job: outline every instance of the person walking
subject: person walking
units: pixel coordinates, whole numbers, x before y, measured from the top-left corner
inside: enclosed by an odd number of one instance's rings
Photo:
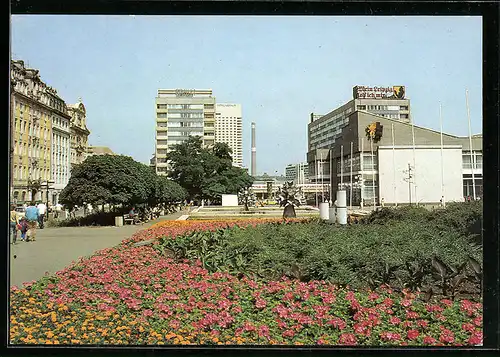
[[[37,206],[38,214],[38,221],[40,229],[43,229],[44,227],[44,221],[45,215],[47,211],[47,206],[41,201],[40,201]]]
[[[26,212],[25,214],[27,222],[27,230],[26,241],[35,241],[36,239],[36,231],[39,215],[37,207],[35,206],[35,202],[31,202],[29,206],[26,208]]]
[[[20,240],[24,242],[26,239],[26,235],[28,227],[27,221],[25,217],[21,217],[19,223],[19,229],[21,233],[21,237]]]
[[[19,217],[16,211],[16,207],[15,205],[11,205],[10,218],[10,223],[11,241],[12,239],[11,244],[16,244],[17,236],[17,227],[19,223]]]
[[[55,206],[55,212],[54,217],[57,219],[61,213],[62,209],[62,205],[58,203]]]

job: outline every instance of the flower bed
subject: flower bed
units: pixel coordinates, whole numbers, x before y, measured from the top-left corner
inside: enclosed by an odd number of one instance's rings
[[[467,300],[424,303],[417,295],[408,292],[396,293],[385,287],[372,291],[355,291],[319,281],[305,283],[287,279],[260,283],[245,277],[240,279],[227,273],[210,273],[201,267],[200,262],[178,261],[162,257],[152,246],[131,247],[132,242],[165,236],[174,236],[201,229],[214,230],[235,225],[258,225],[262,220],[236,220],[228,222],[204,222],[177,221],[159,224],[138,233],[117,247],[101,250],[89,258],[81,260],[54,275],[26,285],[20,289],[13,287],[11,291],[11,344],[129,344],[133,345],[192,344],[228,345],[249,344],[284,344],[291,345],[314,344],[349,345],[478,345],[482,343],[482,305]]]

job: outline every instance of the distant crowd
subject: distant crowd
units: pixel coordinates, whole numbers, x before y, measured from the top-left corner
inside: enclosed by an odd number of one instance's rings
[[[47,205],[41,201],[37,202],[33,201],[28,204],[30,205],[25,204],[22,206],[20,211],[16,205],[11,205],[10,216],[10,228],[11,244],[16,244],[18,232],[20,233],[20,240],[25,242],[36,241],[36,232],[37,228],[44,229],[44,225],[48,209]],[[62,211],[63,205],[57,204],[53,209],[56,219]]]

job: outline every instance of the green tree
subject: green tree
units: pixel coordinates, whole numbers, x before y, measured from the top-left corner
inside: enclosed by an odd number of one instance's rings
[[[96,205],[108,203],[114,205],[154,204],[155,198],[155,187],[156,175],[149,167],[141,163],[134,161],[131,157],[111,155],[103,155],[101,156],[90,156],[82,163],[74,167],[71,172],[71,176],[68,184],[61,193],[59,201],[71,208],[77,205],[82,205],[87,202]]]
[[[214,202],[220,202],[222,194],[236,194],[243,188],[251,186],[253,178],[247,174],[245,170],[232,166],[231,150],[227,144],[223,143],[216,143],[212,148],[204,148],[201,137],[191,137],[183,143],[174,146],[173,150],[168,155],[170,165],[169,176],[186,190],[190,199],[196,200],[209,199]]]

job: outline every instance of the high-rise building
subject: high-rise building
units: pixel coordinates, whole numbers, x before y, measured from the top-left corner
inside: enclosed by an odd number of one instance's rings
[[[41,80],[38,70],[26,68],[23,60],[12,60],[11,65],[11,106],[10,110],[11,134],[11,165],[10,169],[11,181],[11,196],[13,202],[23,203],[33,199],[46,201],[50,199],[49,191],[55,194],[67,184],[69,177],[69,117],[64,101],[57,95],[57,91],[49,86]]]
[[[232,151],[233,166],[242,167],[242,113],[241,104],[216,103],[215,138],[215,142],[228,144]]]
[[[410,104],[410,100],[405,97],[405,86],[381,87],[354,86],[353,91],[353,99],[325,115],[319,115],[311,113],[310,120],[308,127],[308,150],[307,159],[309,167],[309,176],[313,182],[318,182],[321,180],[329,180],[329,162],[327,156],[328,149],[334,146],[335,142],[340,138],[342,130],[349,122],[349,116],[356,111],[362,111],[375,114],[384,117],[397,120],[406,123],[411,123]]]
[[[308,182],[308,166],[307,162],[302,162],[304,163],[291,164],[287,165],[285,169],[285,176],[287,181],[292,181],[296,184],[298,183],[303,184]]]
[[[86,125],[86,111],[85,107],[80,98],[79,103],[67,106],[71,117],[71,166],[82,163],[87,157],[88,145],[88,137],[90,133]]]
[[[179,144],[185,141],[190,136],[201,136],[203,140],[203,144],[208,147],[215,143],[215,105],[216,99],[212,95],[212,90],[202,90],[194,89],[190,90],[180,89],[169,89],[165,90],[159,89],[156,99],[155,161],[156,173],[165,175],[167,172],[167,153],[171,150],[173,145]]]

